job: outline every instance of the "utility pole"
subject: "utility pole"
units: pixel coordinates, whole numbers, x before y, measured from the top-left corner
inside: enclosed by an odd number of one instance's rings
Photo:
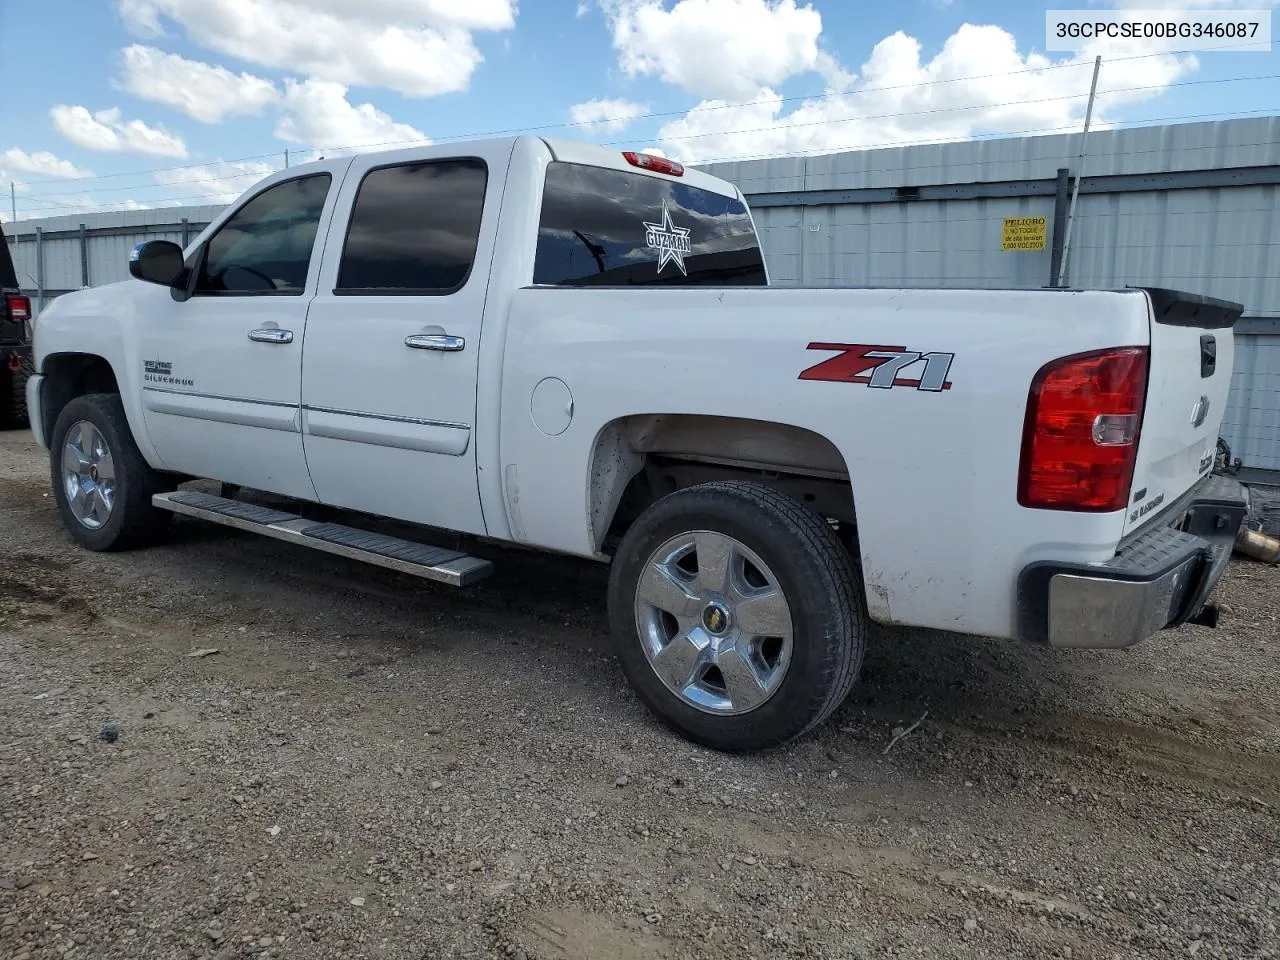
[[[290,165],[289,150],[286,148],[284,152],[285,168],[288,169]]]
[[[1097,83],[1102,58],[1099,54],[1095,59],[1091,86],[1081,139],[1080,150],[1068,214],[1061,261],[1057,278],[1057,286],[1061,287],[1067,272],[1069,252],[1074,216],[1086,152],[1087,136],[1089,131],[1096,94]]]
[[[16,213],[16,188],[15,184],[12,180],[10,185],[11,201],[11,210],[12,218],[15,222],[17,220]]]

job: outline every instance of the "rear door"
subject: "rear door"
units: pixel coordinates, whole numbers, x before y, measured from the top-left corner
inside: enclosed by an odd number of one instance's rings
[[[422,524],[473,533],[486,532],[478,491],[474,437],[479,345],[499,208],[511,145],[482,143],[461,156],[446,149],[356,158],[346,177],[337,209],[351,212],[347,223],[335,223],[334,241],[325,251],[318,294],[309,311],[302,376],[304,444],[311,476],[321,502]]]
[[[1233,326],[1241,311],[1239,304],[1170,290],[1147,289],[1151,304],[1151,332],[1149,382],[1125,532],[1138,528],[1161,513],[1212,470],[1218,435],[1226,405],[1233,364]]]

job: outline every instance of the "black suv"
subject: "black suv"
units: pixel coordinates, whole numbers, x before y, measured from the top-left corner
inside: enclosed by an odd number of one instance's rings
[[[0,428],[27,427],[26,386],[31,370],[31,300],[21,292],[7,242],[0,227]]]

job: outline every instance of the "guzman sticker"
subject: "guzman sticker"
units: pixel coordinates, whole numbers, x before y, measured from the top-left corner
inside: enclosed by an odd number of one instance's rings
[[[691,252],[690,228],[675,227],[664,199],[662,210],[662,219],[660,223],[645,222],[645,242],[648,247],[659,251],[658,274],[670,262],[674,262],[681,272],[687,276],[683,257]]]

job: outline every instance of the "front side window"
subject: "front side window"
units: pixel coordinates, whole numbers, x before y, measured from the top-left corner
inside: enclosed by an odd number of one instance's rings
[[[276,294],[299,295],[303,292],[321,215],[331,181],[328,172],[303,177],[274,185],[251,199],[225,222],[209,241],[195,288],[196,294]]]
[[[353,207],[335,293],[348,295],[391,294],[443,295],[463,287],[474,263],[482,216],[487,178],[486,164],[475,157],[399,164],[370,171],[361,183]]]
[[[766,275],[758,241],[745,205],[736,198],[692,186],[679,180],[555,161],[547,168],[534,271],[535,284],[623,286],[638,285],[765,285]]]

